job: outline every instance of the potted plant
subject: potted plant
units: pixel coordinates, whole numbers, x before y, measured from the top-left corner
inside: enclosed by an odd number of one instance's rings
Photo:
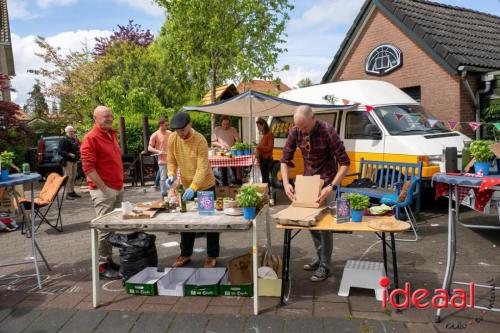
[[[363,217],[364,209],[368,208],[370,205],[370,198],[367,196],[362,194],[356,193],[350,193],[348,197],[350,207],[351,211],[351,218],[353,222],[361,222]]]
[[[251,153],[251,147],[249,143],[244,142],[243,145],[244,155],[250,155]]]
[[[237,205],[243,208],[243,215],[244,219],[249,220],[254,220],[256,212],[256,208],[260,203],[262,199],[262,195],[254,185],[243,185],[239,190],[236,197]]]
[[[489,175],[489,169],[491,161],[495,156],[493,152],[491,151],[490,147],[494,142],[487,140],[477,140],[472,142],[470,148],[470,152],[471,156],[475,159],[474,165],[474,169],[476,173],[482,171],[483,176]]]
[[[1,172],[0,176],[0,180],[7,180],[9,175],[9,169],[11,166],[13,162],[15,156],[13,152],[7,151],[3,151],[0,155],[0,168]]]

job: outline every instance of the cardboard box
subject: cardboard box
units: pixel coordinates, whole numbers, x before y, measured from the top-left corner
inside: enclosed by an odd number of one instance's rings
[[[282,279],[263,279],[259,278],[258,281],[258,292],[259,296],[270,296],[277,297],[281,296],[281,293]]]
[[[147,267],[140,272],[135,275],[125,282],[125,286],[127,293],[132,294],[149,296],[153,296],[158,294],[157,287],[157,281],[170,271],[170,268],[166,268],[164,272],[158,272],[157,267]]]
[[[246,254],[236,257],[230,259],[227,264],[228,274],[228,280],[233,284],[245,284],[252,283],[252,254]]]
[[[226,268],[198,268],[194,273],[187,281],[184,288],[185,296],[219,296],[219,284],[226,272]]]
[[[253,283],[234,284],[229,281],[229,275],[230,274],[226,273],[223,278],[219,286],[220,290],[219,294],[222,296],[230,296],[249,297],[253,297]]]
[[[324,182],[319,175],[311,176],[307,176],[297,175],[295,182],[295,194],[296,198],[292,205],[298,207],[314,208],[318,208],[319,204],[317,201],[324,183]]]
[[[158,280],[157,285],[158,294],[166,296],[184,296],[184,286],[187,280],[192,276],[196,269],[194,268],[172,268],[163,277]]]
[[[240,187],[241,186],[229,186],[227,196],[233,199],[236,199],[236,196]]]
[[[216,197],[218,198],[222,198],[229,197],[228,193],[229,195],[228,187],[224,186],[217,186],[216,189]]]
[[[15,201],[15,199],[12,192],[12,187],[7,187],[9,188],[0,188],[0,211],[5,212],[12,214],[16,213],[17,207]],[[24,189],[23,185],[18,185],[14,186],[16,193],[19,199],[23,198],[24,196]]]

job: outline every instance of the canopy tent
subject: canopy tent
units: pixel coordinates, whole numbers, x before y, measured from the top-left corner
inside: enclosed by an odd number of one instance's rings
[[[309,105],[315,113],[343,109],[351,108],[352,105],[312,104],[293,101],[250,90],[240,95],[230,98],[226,100],[207,105],[193,106],[186,106],[182,109],[186,111],[199,111],[223,115],[242,117],[283,116],[292,115],[297,106],[304,105]]]

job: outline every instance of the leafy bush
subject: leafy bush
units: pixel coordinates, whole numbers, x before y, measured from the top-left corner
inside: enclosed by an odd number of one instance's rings
[[[15,156],[15,155],[13,152],[9,151],[2,151],[4,152],[0,153],[0,160],[3,168],[10,168],[14,160]]]
[[[475,158],[476,162],[490,162],[495,156],[493,152],[491,151],[490,146],[491,146],[493,142],[488,140],[476,140],[471,143],[470,152],[471,152],[471,156]]]
[[[237,203],[239,207],[257,207],[260,203],[262,199],[262,194],[257,190],[256,186],[252,185],[243,185],[239,190],[236,197]]]
[[[369,207],[370,205],[370,198],[367,196],[362,194],[356,193],[350,193],[348,197],[348,198],[350,205],[350,209],[353,210],[364,210],[364,209]]]

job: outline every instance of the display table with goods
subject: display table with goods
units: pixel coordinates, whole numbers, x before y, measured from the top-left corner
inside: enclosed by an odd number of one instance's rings
[[[258,301],[257,264],[258,260],[257,241],[257,226],[265,225],[269,229],[268,221],[269,207],[267,203],[262,206],[253,220],[245,220],[237,208],[228,208],[221,211],[215,209],[215,203],[213,199],[213,192],[198,192],[198,203],[188,202],[186,212],[181,212],[180,206],[175,208],[175,203],[169,202],[165,206],[162,201],[139,204],[132,208],[124,207],[127,211],[117,210],[91,221],[90,225],[91,231],[93,301],[94,308],[100,305],[100,296],[98,262],[98,230],[120,232],[191,232],[195,233],[204,232],[252,232],[252,261],[254,309],[254,314],[258,315]],[[141,281],[146,280],[155,285],[159,294],[168,295],[202,295],[206,296],[218,294],[218,283],[226,281],[224,268],[190,270],[186,268],[181,269],[177,268],[173,269],[167,268],[161,272],[154,268],[140,273],[148,277],[134,276],[135,280],[131,279],[126,283],[128,292],[134,289],[134,283],[137,279]],[[211,286],[204,289],[199,286],[204,281],[212,281]],[[184,292],[179,285],[181,280],[185,281]],[[145,209],[155,213],[144,213]],[[205,204],[211,200],[210,207]],[[148,289],[154,294],[154,289]],[[140,286],[142,291],[144,286]]]
[[[323,208],[300,208],[303,212],[287,219],[286,215],[284,216],[278,213],[272,216],[277,220],[277,229],[284,231],[283,254],[283,263],[281,297],[281,304],[285,305],[287,300],[285,296],[287,285],[290,293],[290,268],[291,242],[294,237],[303,230],[339,232],[368,232],[376,234],[382,241],[383,261],[385,273],[388,274],[387,253],[387,246],[391,249],[393,274],[393,285],[395,289],[399,288],[398,272],[397,267],[396,244],[394,234],[408,230],[411,226],[406,222],[398,221],[392,216],[364,216],[362,222],[354,222],[350,220],[340,223],[337,222],[337,217],[328,206]],[[316,218],[311,218],[311,214],[303,210],[310,210]],[[390,234],[390,245],[386,237],[386,233]],[[400,296],[396,295],[398,303]],[[307,224],[301,222],[307,220]]]
[[[224,155],[224,156],[213,155],[215,156],[209,156],[209,161],[212,168],[216,168],[219,167],[223,168],[228,167],[245,167],[255,165],[257,165],[257,159],[254,155],[228,156]]]
[[[34,263],[37,280],[38,288],[42,289],[41,279],[38,264],[39,261],[38,256],[40,256],[49,271],[51,270],[36,240],[36,235],[35,231],[36,227],[35,223],[34,182],[41,178],[40,174],[36,173],[30,173],[28,169],[26,173],[19,173],[7,175],[5,180],[0,180],[0,188],[11,188],[15,199],[16,205],[23,215],[25,221],[29,221],[28,229],[26,227],[27,232],[31,238],[32,252],[32,257],[28,260],[11,263],[6,263],[0,264],[0,267],[7,266],[30,263]],[[15,185],[23,185],[26,184],[30,184],[31,202],[31,213],[29,219],[23,205],[19,203],[21,202],[15,189]]]
[[[470,191],[474,191],[475,201],[475,209],[479,211],[483,211],[485,206],[491,199],[494,193],[500,191],[500,175],[493,175],[486,177],[473,174],[450,173],[435,173],[432,178],[433,184],[436,189],[436,199],[442,195],[448,196],[448,227],[447,250],[447,261],[445,275],[442,288],[449,291],[452,284],[457,252],[456,221],[466,227],[500,230],[500,226],[469,224],[464,224],[459,221],[458,216],[460,204]],[[475,308],[486,310],[500,311],[499,309],[489,307],[475,306]],[[441,311],[440,307],[436,313],[436,322],[440,322]],[[483,287],[491,289],[491,286],[483,286],[476,284],[475,287]],[[462,282],[453,282],[459,284],[466,284]],[[500,209],[500,205],[497,204],[497,209]],[[498,213],[500,219],[500,210]]]

